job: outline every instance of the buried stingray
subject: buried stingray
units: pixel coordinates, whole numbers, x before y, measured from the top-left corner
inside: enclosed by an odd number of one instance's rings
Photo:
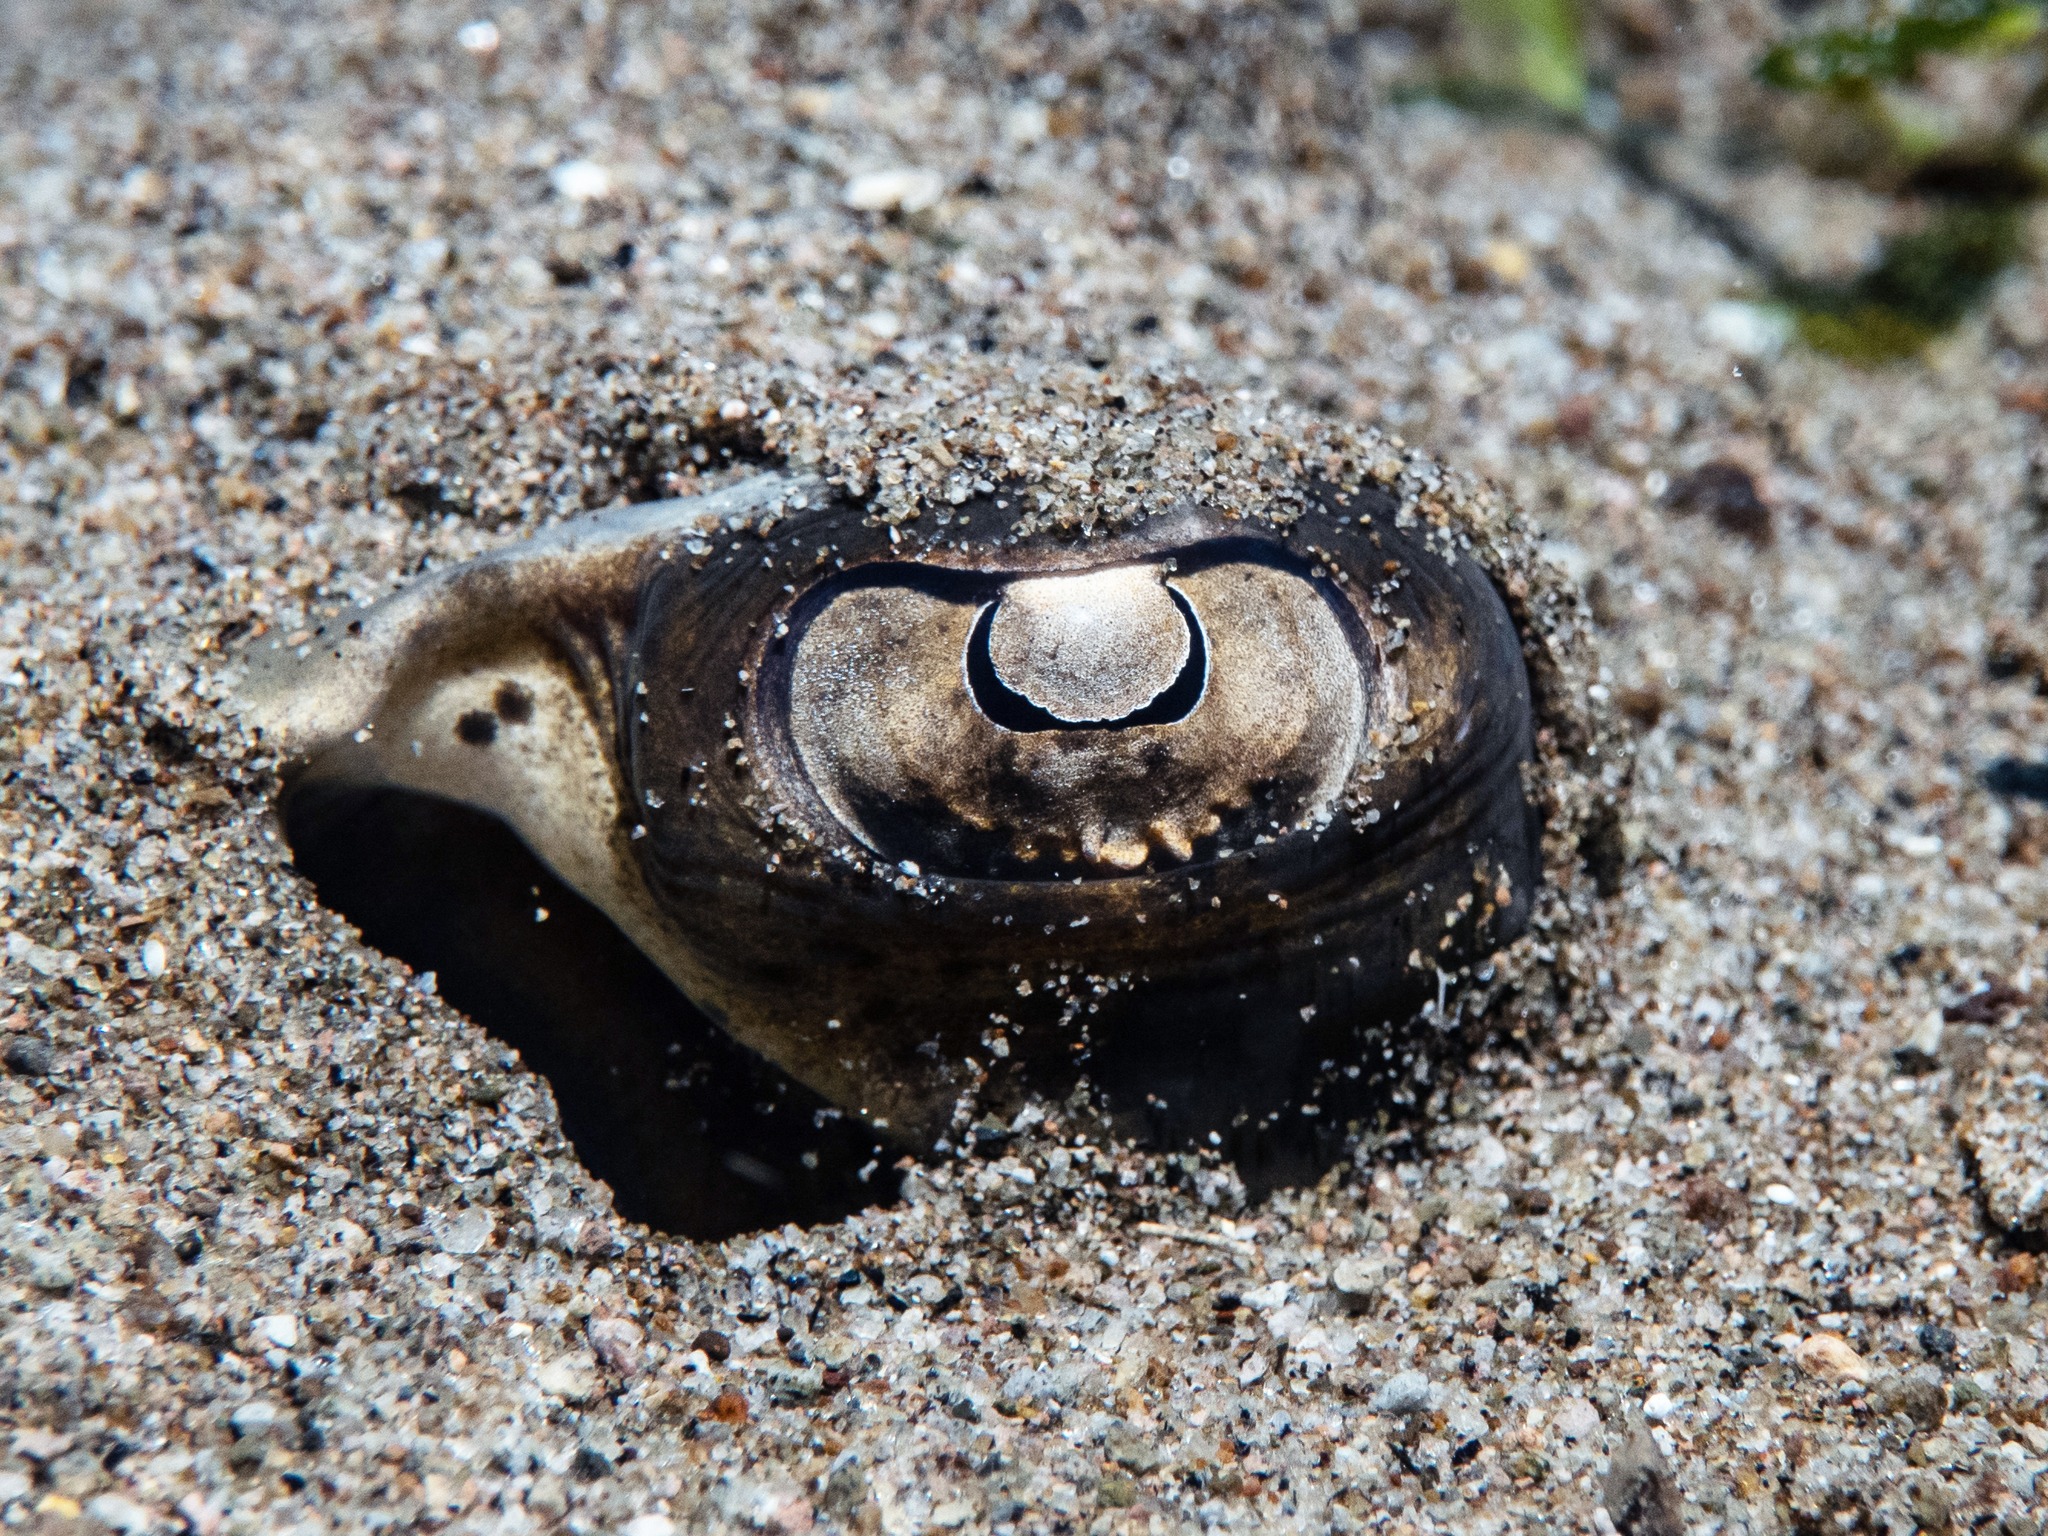
[[[657,1225],[701,1231],[824,1212],[860,1197],[833,1169],[956,1144],[971,1125],[1080,1090],[1118,1132],[1157,1144],[1221,1146],[1254,1186],[1317,1174],[1359,1115],[1410,1098],[1471,1015],[1553,1006],[1561,924],[1584,906],[1583,852],[1609,846],[1625,767],[1590,708],[1583,621],[1519,522],[1489,493],[1370,433],[1233,403],[1055,378],[1041,409],[1071,446],[1040,469],[989,439],[968,392],[866,423],[850,469],[843,397],[800,410],[679,385],[667,405],[687,433],[752,419],[759,470],[710,493],[590,513],[413,586],[260,659],[246,687],[249,719],[284,757],[286,832],[325,895],[401,954],[408,922],[435,930],[426,957],[494,945],[470,1007],[534,1058],[595,1134],[666,1069],[619,1021],[656,971],[674,990],[699,1107],[693,1165],[662,1170],[658,1148],[620,1154],[640,1183],[754,1180],[755,1201],[626,1199]],[[397,918],[375,875],[393,839],[429,847],[435,889]],[[548,893],[575,921],[544,934]],[[500,849],[466,870],[463,849]]]

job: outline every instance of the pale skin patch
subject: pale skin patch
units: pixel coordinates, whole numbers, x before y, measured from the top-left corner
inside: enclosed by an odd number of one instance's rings
[[[640,505],[592,516],[413,585],[360,613],[335,619],[310,646],[259,655],[241,691],[242,716],[295,765],[293,785],[388,785],[446,798],[498,815],[563,880],[602,910],[687,992],[700,975],[646,888],[631,846],[637,814],[609,727],[616,708],[602,657],[603,608],[630,584],[633,570],[728,522],[745,521],[786,494],[810,494],[808,482],[769,474],[707,498]]]

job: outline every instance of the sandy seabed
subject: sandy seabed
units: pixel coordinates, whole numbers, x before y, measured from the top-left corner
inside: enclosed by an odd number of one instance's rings
[[[2035,1536],[2048,1486],[2044,1305],[2048,816],[2023,765],[2048,752],[2047,289],[2040,250],[1924,362],[1859,373],[1790,346],[1734,259],[1579,140],[1395,101],[1413,46],[1368,13],[1223,6],[459,7],[15,7],[0,142],[0,709],[5,943],[0,1523],[49,1529],[918,1530],[1988,1531]],[[226,707],[248,648],[578,510],[717,482],[719,463],[650,459],[607,437],[606,357],[929,370],[1015,353],[1194,376],[1251,409],[1268,398],[1383,427],[1501,484],[1535,515],[1600,630],[1600,701],[1628,721],[1636,756],[1620,891],[1568,938],[1579,988],[1552,1034],[1480,1053],[1407,1136],[1363,1150],[1319,1185],[1247,1203],[1225,1170],[1088,1144],[1055,1114],[997,1153],[914,1167],[897,1206],[715,1244],[674,1241],[623,1219],[562,1137],[547,1085],[311,897],[272,823],[272,765]],[[1745,4],[1670,61],[1685,137],[1710,142],[1769,18]],[[1716,192],[1792,239],[1830,240],[1826,197],[1721,173]]]

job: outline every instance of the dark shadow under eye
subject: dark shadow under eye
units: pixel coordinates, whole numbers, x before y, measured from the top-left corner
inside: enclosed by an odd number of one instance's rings
[[[965,651],[968,687],[977,707],[994,725],[1016,733],[1088,730],[1113,730],[1172,724],[1186,718],[1201,700],[1208,680],[1208,650],[1204,630],[1190,602],[1178,591],[1169,586],[1166,590],[1188,626],[1190,645],[1188,658],[1172,682],[1152,700],[1120,718],[1096,721],[1066,721],[1007,686],[995,668],[991,647],[991,634],[998,603],[990,602],[980,611]]]
[[[566,1135],[584,1164],[611,1186],[619,1215],[663,1231],[712,1240],[789,1221],[820,1222],[893,1199],[900,1176],[874,1133],[720,1030],[598,910],[547,869],[498,817],[439,797],[385,787],[311,789],[286,798],[285,829],[295,862],[325,904],[345,915],[371,945],[435,976],[443,999],[478,1021],[548,1081]]]

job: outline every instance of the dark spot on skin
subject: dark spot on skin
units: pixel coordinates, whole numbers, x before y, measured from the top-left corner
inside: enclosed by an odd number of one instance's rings
[[[533,716],[533,697],[527,689],[515,682],[507,680],[501,683],[494,694],[494,709],[499,719],[510,725],[526,724]]]
[[[472,746],[489,746],[495,739],[498,727],[497,717],[487,711],[473,710],[464,713],[457,721],[455,731],[459,739]]]

